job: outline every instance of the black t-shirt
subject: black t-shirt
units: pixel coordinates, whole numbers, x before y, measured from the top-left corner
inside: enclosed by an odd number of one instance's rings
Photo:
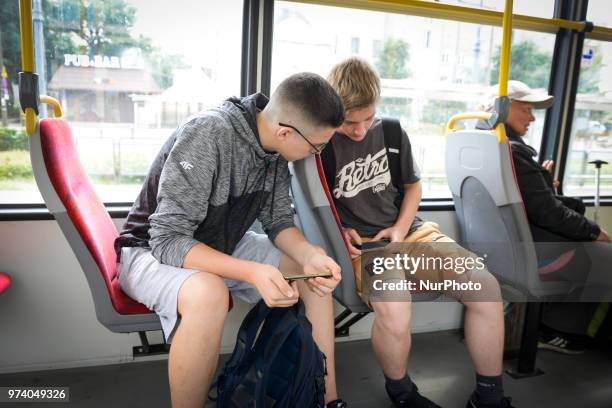
[[[375,235],[381,230],[392,226],[396,221],[399,215],[399,209],[395,204],[395,199],[400,193],[392,182],[389,167],[388,154],[400,154],[402,184],[411,184],[419,181],[419,170],[413,158],[410,143],[406,132],[402,129],[400,152],[387,151],[384,141],[383,127],[381,119],[376,119],[368,131],[366,136],[361,142],[355,142],[345,135],[337,132],[330,140],[334,150],[336,174],[331,192],[342,223],[345,227],[354,228],[361,236],[370,237]],[[412,231],[422,225],[422,221],[416,216],[410,230]]]

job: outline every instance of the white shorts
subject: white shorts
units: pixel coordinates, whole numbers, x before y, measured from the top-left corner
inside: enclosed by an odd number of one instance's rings
[[[137,247],[124,247],[121,253],[121,261],[117,266],[120,287],[131,298],[145,305],[159,316],[166,341],[170,343],[180,320],[178,316],[178,293],[185,280],[199,270],[180,268],[162,264],[153,257],[150,249]],[[237,258],[270,265],[279,268],[281,252],[276,248],[266,235],[248,231],[237,245],[232,255]],[[249,303],[254,303],[262,298],[256,288],[247,282],[225,279],[226,284],[232,295]]]

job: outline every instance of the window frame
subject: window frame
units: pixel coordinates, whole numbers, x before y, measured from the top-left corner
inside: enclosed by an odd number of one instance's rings
[[[242,34],[242,52],[240,82],[241,95],[246,95],[257,91],[270,94],[272,52],[274,0],[243,0]],[[382,11],[449,20],[501,26],[503,13],[460,6],[420,2],[404,2],[400,0],[385,0],[374,2],[363,0],[288,0],[293,2],[364,9],[374,11]],[[554,18],[549,19],[519,15],[513,15],[514,27],[530,31],[556,33],[557,42],[562,42],[559,38],[563,33],[574,30],[574,35],[582,36],[581,51],[584,38],[591,38],[612,43],[612,28],[598,27],[577,18],[567,18],[568,12],[572,7],[567,0],[558,0],[555,5]],[[550,153],[559,159],[558,173],[562,180],[569,147],[569,136],[560,143],[554,132],[548,129],[548,123],[553,120],[552,112],[547,112],[545,122],[540,156],[545,157]],[[53,219],[44,204],[0,204],[0,221],[11,220],[40,220]],[[423,198],[418,211],[454,211],[453,199],[449,198]],[[103,203],[113,218],[121,218],[126,216],[133,202]],[[572,96],[565,93],[561,99],[564,105],[574,105],[575,91]],[[612,206],[612,196],[601,196],[601,206]],[[555,51],[552,62],[553,67],[560,65],[561,57]],[[573,67],[571,74],[577,78],[580,68],[579,64]],[[552,91],[556,75],[551,72],[550,86]],[[587,206],[593,205],[593,200],[585,196]],[[571,122],[574,110],[569,118],[570,112],[565,113]],[[583,3],[585,17],[587,9]],[[571,127],[565,132],[571,132]]]

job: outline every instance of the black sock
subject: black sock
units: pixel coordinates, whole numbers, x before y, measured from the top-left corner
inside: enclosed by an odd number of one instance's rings
[[[503,397],[503,387],[502,376],[483,376],[479,374],[476,374],[476,389],[475,393],[479,402],[486,405],[493,405],[500,404]]]
[[[396,380],[391,379],[385,375],[386,387],[388,391],[394,398],[399,400],[408,398],[414,386],[414,384],[407,373],[403,378]]]

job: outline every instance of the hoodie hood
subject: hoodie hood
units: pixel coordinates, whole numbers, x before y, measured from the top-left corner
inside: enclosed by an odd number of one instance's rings
[[[270,160],[279,157],[278,153],[266,151],[262,146],[257,126],[256,116],[257,112],[262,111],[270,100],[263,94],[257,93],[242,98],[234,97],[230,98],[223,102],[218,111],[222,112],[229,116],[230,120],[235,127],[239,129],[238,136],[242,140],[252,146],[253,150],[258,158]]]

